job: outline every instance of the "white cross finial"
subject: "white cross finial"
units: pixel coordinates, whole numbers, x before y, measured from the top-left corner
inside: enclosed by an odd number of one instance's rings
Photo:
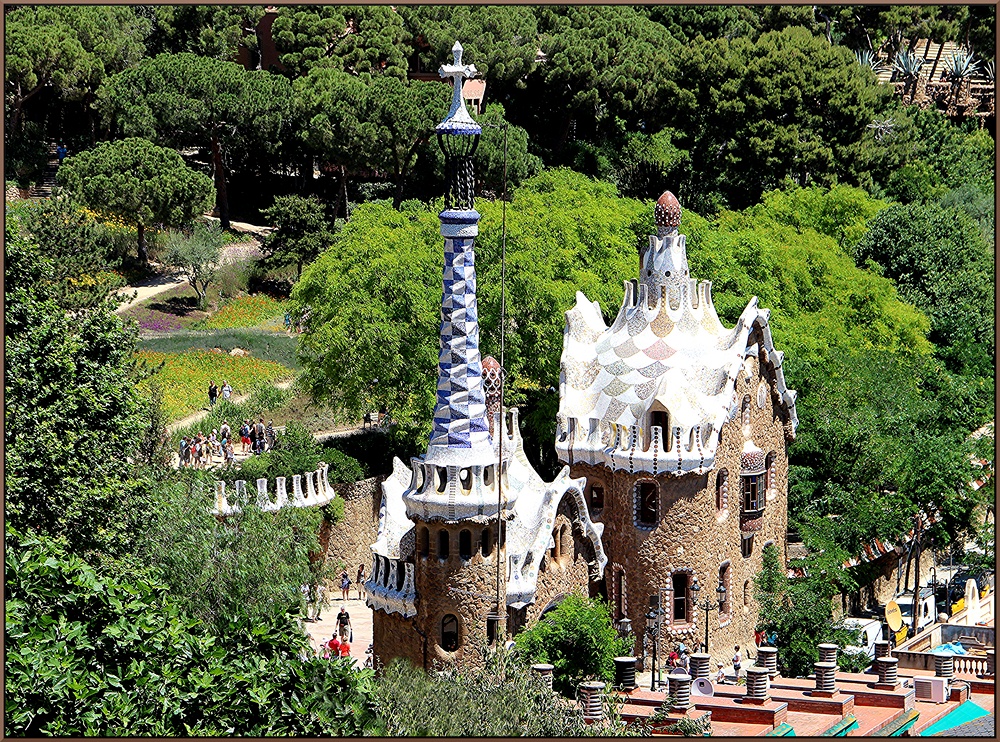
[[[454,87],[452,104],[447,117],[438,127],[439,130],[457,133],[479,133],[480,129],[466,109],[462,93],[464,79],[473,77],[479,72],[474,65],[462,65],[463,48],[457,40],[452,49],[454,63],[450,65],[442,65],[439,69],[439,74],[442,78],[447,77],[452,77]]]

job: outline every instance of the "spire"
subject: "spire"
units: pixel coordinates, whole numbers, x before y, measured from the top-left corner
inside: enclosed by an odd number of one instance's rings
[[[439,71],[442,77],[453,77],[455,93],[449,115],[437,128],[439,143],[446,156],[447,188],[445,195],[445,210],[440,214],[441,234],[445,238],[437,396],[433,425],[426,461],[438,465],[452,464],[461,465],[489,462],[494,458],[488,423],[480,352],[475,263],[473,244],[478,232],[479,214],[473,208],[474,173],[472,159],[481,131],[466,109],[461,94],[462,80],[476,73],[474,65],[461,65],[462,47],[456,41],[453,65],[443,65]]]

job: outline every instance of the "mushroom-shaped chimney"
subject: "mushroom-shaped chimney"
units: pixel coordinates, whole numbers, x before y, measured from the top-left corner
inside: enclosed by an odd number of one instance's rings
[[[665,236],[671,233],[676,233],[681,221],[681,207],[676,197],[669,191],[665,191],[659,198],[656,203],[654,211],[655,222],[657,226],[659,236]]]

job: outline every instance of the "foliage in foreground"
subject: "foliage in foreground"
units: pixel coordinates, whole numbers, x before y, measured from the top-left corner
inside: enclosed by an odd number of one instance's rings
[[[141,402],[135,387],[137,378],[133,357],[137,334],[112,313],[113,303],[106,300],[93,309],[68,315],[57,301],[51,265],[37,245],[28,243],[10,222],[6,226],[5,265],[5,408],[4,412],[5,516],[14,527],[63,537],[75,553],[113,555],[129,549],[130,536],[147,515],[146,492],[129,459],[142,435]]]
[[[608,605],[601,601],[589,599],[577,593],[569,595],[553,610],[531,627],[515,636],[516,648],[532,663],[549,663],[554,665],[554,689],[572,698],[580,682],[590,678],[610,682],[614,675],[614,657],[630,655],[633,649],[634,639],[621,637],[613,626]]]
[[[218,635],[184,612],[151,572],[124,577],[95,569],[50,538],[22,535],[7,524],[5,546],[5,735],[10,736],[324,736],[353,735],[372,730],[371,671],[357,671],[347,662],[312,658],[308,640],[292,617],[285,615],[263,623],[238,610]]]
[[[645,727],[625,727],[617,722],[614,705],[605,699],[608,716],[607,724],[585,725],[579,704],[554,693],[531,671],[527,660],[503,649],[482,648],[484,666],[447,670],[431,675],[403,660],[396,660],[386,668],[377,686],[375,700],[376,712],[388,735],[426,737],[435,736],[490,737],[630,736],[643,733]]]

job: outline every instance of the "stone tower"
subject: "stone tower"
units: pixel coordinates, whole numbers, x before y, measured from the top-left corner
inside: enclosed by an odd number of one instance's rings
[[[745,647],[752,640],[758,611],[753,598],[753,577],[760,570],[762,547],[773,541],[783,557],[787,519],[787,446],[796,429],[795,392],[785,387],[781,352],[773,348],[767,313],[752,298],[732,329],[723,327],[713,307],[710,282],[690,279],[684,235],[678,233],[682,208],[669,191],[655,205],[657,232],[640,251],[640,279],[625,283],[625,298],[611,327],[605,326],[599,306],[578,293],[576,306],[568,312],[562,360],[556,449],[575,477],[585,477],[591,517],[605,525],[603,542],[610,560],[604,587],[617,619],[628,617],[635,628],[643,627],[651,604],[662,609],[661,646],[682,641],[689,647],[704,640],[706,619],[709,625],[709,649],[717,659],[729,660],[735,644]],[[707,617],[701,607],[708,599],[710,608]]]
[[[590,520],[583,498],[584,481],[569,478],[568,466],[552,483],[543,482],[525,458],[515,409],[508,416],[501,406],[503,371],[494,359],[480,359],[474,245],[479,218],[473,203],[474,177],[472,159],[482,130],[466,110],[461,95],[462,79],[476,73],[475,66],[461,64],[462,46],[454,44],[454,64],[441,66],[440,75],[454,79],[454,99],[447,118],[437,126],[438,141],[445,154],[447,178],[444,210],[439,214],[444,245],[444,260],[436,407],[426,455],[411,460],[409,468],[395,458],[393,475],[384,482],[377,541],[372,546],[374,564],[366,588],[373,615],[373,651],[380,664],[401,656],[426,669],[459,661],[466,665],[480,660],[471,647],[505,638],[512,623],[521,627],[566,592],[600,578],[606,561],[600,539],[603,528]],[[563,560],[547,570],[546,556],[551,547]],[[554,534],[559,534],[567,549],[554,545]]]

